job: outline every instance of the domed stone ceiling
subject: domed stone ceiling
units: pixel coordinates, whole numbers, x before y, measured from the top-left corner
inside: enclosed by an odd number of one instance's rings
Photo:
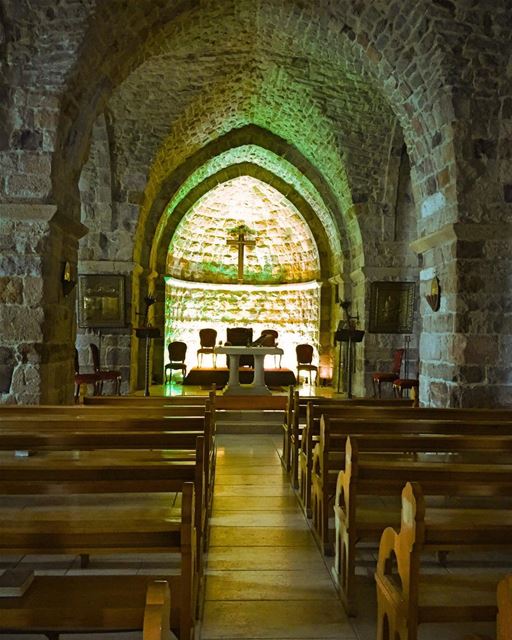
[[[254,246],[246,246],[244,252],[244,282],[254,284],[272,284],[308,282],[319,278],[320,272],[318,251],[312,234],[307,224],[295,206],[273,187],[250,176],[241,176],[218,185],[197,202],[185,216],[178,226],[170,244],[167,265],[167,274],[183,280],[211,283],[236,283],[238,272],[238,252],[236,246],[228,245],[228,241],[237,239],[237,229],[243,226],[246,239],[254,241]]]

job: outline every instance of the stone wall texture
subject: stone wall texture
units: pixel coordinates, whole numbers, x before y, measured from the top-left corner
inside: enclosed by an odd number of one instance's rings
[[[510,212],[512,205],[512,4],[507,0],[317,0],[109,0],[0,0],[0,402],[71,402],[73,382],[73,350],[76,342],[86,365],[87,342],[97,336],[76,327],[76,290],[64,295],[61,280],[64,262],[70,262],[75,279],[79,273],[123,273],[127,283],[127,328],[102,333],[106,361],[123,367],[123,390],[140,385],[141,356],[132,334],[148,292],[158,293],[151,320],[165,328],[165,276],[169,248],[180,223],[207,193],[241,175],[262,181],[299,212],[310,232],[300,257],[289,269],[297,273],[318,255],[317,281],[322,284],[318,331],[320,353],[332,356],[332,332],[341,316],[338,300],[349,298],[363,328],[370,314],[370,283],[385,280],[418,282],[418,292],[410,354],[410,372],[419,361],[421,403],[439,406],[511,405],[512,273]],[[372,370],[381,369],[404,339],[400,334],[368,334],[357,353],[356,393],[366,393]],[[434,313],[424,299],[433,276],[441,282],[441,307]],[[164,341],[154,347],[155,371],[162,370]]]

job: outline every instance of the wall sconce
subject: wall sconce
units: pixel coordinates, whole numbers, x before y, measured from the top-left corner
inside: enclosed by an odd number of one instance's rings
[[[70,294],[76,285],[77,283],[76,276],[75,278],[72,271],[72,267],[69,261],[65,261],[62,273],[62,285],[64,297]]]
[[[441,288],[439,283],[439,279],[436,276],[427,283],[427,292],[425,296],[426,301],[434,312],[438,311],[440,307]]]

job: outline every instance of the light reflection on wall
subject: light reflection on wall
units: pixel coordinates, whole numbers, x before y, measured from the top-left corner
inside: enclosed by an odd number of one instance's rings
[[[195,283],[168,277],[166,283],[165,336],[166,344],[176,339],[188,344],[186,364],[189,370],[197,365],[197,350],[199,346],[199,330],[203,328],[213,328],[217,330],[217,343],[226,341],[226,327],[252,327],[255,340],[263,329],[275,329],[279,333],[278,344],[284,351],[282,366],[294,370],[296,366],[295,345],[302,343],[311,343],[315,349],[314,363],[318,364],[318,352],[320,296],[320,284],[316,282],[276,285],[266,285]],[[266,357],[265,367],[274,367],[273,357]],[[211,366],[211,356],[204,356],[203,367]],[[217,366],[225,366],[225,358],[219,356]]]

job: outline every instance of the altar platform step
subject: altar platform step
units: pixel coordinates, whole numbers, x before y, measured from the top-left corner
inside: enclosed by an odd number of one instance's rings
[[[280,435],[282,432],[282,425],[284,418],[284,410],[256,410],[252,409],[238,410],[227,409],[229,410],[217,410],[215,415],[216,417],[216,434],[259,434]]]
[[[216,368],[192,368],[186,376],[183,382],[184,385],[190,385],[210,387],[213,383],[220,389],[227,384],[229,376],[229,370],[223,366]],[[265,368],[264,373],[265,384],[272,388],[281,388],[296,384],[296,378],[294,373],[290,369],[284,368]],[[239,379],[241,384],[252,384],[254,375],[254,369],[247,367],[241,367],[239,370]]]

